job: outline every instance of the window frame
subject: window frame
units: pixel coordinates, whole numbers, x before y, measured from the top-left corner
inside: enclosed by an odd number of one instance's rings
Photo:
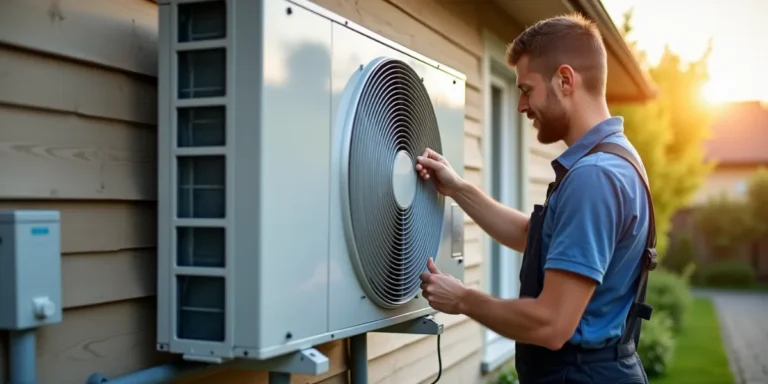
[[[518,209],[527,207],[528,176],[527,165],[529,133],[516,109],[519,92],[516,86],[515,73],[505,62],[506,45],[503,41],[486,30],[484,34],[485,49],[483,59],[484,99],[483,150],[484,164],[483,169],[484,189],[503,203]],[[483,244],[485,259],[483,266],[485,274],[483,289],[494,296],[508,298],[518,297],[519,283],[519,273],[522,260],[522,254],[498,244],[483,232]],[[483,373],[489,373],[510,361],[515,356],[515,342],[500,336],[486,327],[483,331],[483,354],[481,369]],[[495,124],[493,88],[501,90],[501,110],[498,115],[500,124]],[[500,138],[502,142],[496,142],[493,138]],[[499,174],[499,167],[504,170]]]

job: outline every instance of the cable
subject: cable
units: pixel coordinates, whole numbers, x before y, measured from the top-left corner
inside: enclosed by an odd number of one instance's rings
[[[442,371],[442,365],[441,350],[440,346],[441,338],[441,334],[437,334],[437,346],[438,366],[438,374],[436,378],[432,383],[433,384],[437,383],[441,377]]]

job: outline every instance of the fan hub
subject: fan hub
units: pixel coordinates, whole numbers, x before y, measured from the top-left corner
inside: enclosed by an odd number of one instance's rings
[[[416,191],[417,175],[415,171],[413,160],[409,153],[404,150],[401,150],[396,153],[393,167],[392,184],[395,200],[398,206],[403,209],[410,207],[414,199]]]

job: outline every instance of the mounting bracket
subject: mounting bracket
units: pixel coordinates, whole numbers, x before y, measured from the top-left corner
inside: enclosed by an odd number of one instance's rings
[[[365,333],[351,337],[349,362],[350,370],[350,384],[368,384],[368,378],[367,339]],[[443,324],[436,321],[432,315],[427,315],[400,323],[369,332],[382,333],[410,334],[431,335],[435,335],[440,336],[444,330]]]
[[[329,371],[329,358],[314,348],[308,348],[299,351],[265,360],[237,359],[230,361],[227,365],[243,369],[265,371],[269,372],[269,384],[290,384],[292,374],[320,375]],[[436,321],[433,315],[427,315],[369,332],[384,333],[434,335],[441,335],[444,330],[444,325]],[[367,351],[365,333],[352,337],[351,353],[352,383],[367,383]]]
[[[297,374],[320,375],[327,372],[329,368],[329,358],[314,348],[308,348],[302,350],[265,360],[238,359],[231,363],[231,366],[251,370],[269,371],[269,384],[289,384],[291,380],[291,374]]]
[[[433,315],[428,315],[397,324],[373,331],[371,332],[382,333],[412,334],[431,335],[441,335],[444,330],[443,324],[436,321]]]

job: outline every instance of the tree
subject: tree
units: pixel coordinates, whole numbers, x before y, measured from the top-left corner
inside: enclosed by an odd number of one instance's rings
[[[708,79],[707,63],[710,50],[706,51],[700,59],[687,64],[666,46],[659,63],[653,66],[648,64],[645,53],[639,50],[637,42],[630,39],[632,9],[625,13],[621,31],[628,45],[642,66],[649,67],[649,72],[658,89],[657,98],[644,103],[616,103],[609,106],[613,115],[623,116],[625,120],[625,133],[641,155],[648,174],[655,208],[659,255],[665,254],[672,217],[677,210],[688,204],[708,173],[714,165],[705,161],[703,145],[713,121],[713,115],[701,99],[701,91]]]

